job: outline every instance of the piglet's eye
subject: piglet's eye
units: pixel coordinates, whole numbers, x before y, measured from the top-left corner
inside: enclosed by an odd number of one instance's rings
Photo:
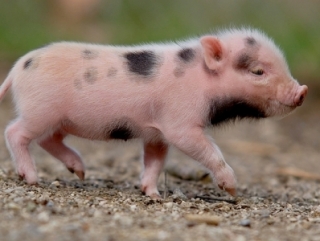
[[[256,70],[252,70],[251,72],[256,75],[260,76],[264,74],[264,71],[262,69],[258,69]]]

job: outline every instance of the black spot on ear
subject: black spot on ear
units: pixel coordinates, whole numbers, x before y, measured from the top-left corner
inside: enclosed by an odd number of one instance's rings
[[[253,57],[251,56],[247,53],[241,53],[236,59],[235,64],[234,64],[236,69],[248,69],[248,68],[253,61]]]
[[[194,50],[191,48],[187,48],[180,50],[178,53],[178,55],[179,59],[186,63],[190,62],[194,59],[195,55],[195,50]]]
[[[250,46],[253,46],[257,44],[257,41],[252,37],[248,37],[245,39],[245,43]]]
[[[91,84],[92,84],[97,81],[98,77],[98,71],[96,67],[89,67],[85,72],[83,76],[85,80],[85,81]]]
[[[97,57],[98,57],[98,52],[93,50],[85,49],[82,51],[82,57],[85,59],[89,59],[87,60],[93,59]]]
[[[213,100],[210,106],[209,116],[209,120],[211,124],[215,126],[225,122],[234,121],[238,119],[248,118],[255,119],[265,118],[267,117],[263,109],[257,105],[255,105],[244,100],[238,99],[224,99],[222,98],[217,100]]]
[[[32,64],[33,59],[31,58],[27,60],[24,64],[24,69],[28,69]]]
[[[151,75],[153,71],[153,68],[156,66],[157,62],[157,57],[155,53],[151,51],[142,51],[138,52],[130,52],[125,54],[124,56],[127,61],[128,68],[130,72],[147,77]]]

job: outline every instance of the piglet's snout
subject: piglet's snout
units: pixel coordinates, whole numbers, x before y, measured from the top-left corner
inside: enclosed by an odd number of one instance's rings
[[[301,85],[303,86],[299,86],[299,88],[297,90],[294,100],[295,105],[297,106],[301,106],[306,96],[308,91],[308,87],[305,85]]]

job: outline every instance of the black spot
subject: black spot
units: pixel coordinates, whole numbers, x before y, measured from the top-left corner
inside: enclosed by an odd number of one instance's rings
[[[252,37],[247,37],[245,40],[246,44],[250,46],[252,46],[256,45],[257,41]]]
[[[244,100],[238,99],[224,99],[222,98],[217,100],[213,100],[210,106],[209,116],[209,120],[211,124],[215,126],[225,122],[234,121],[240,119],[248,118],[255,119],[265,118],[267,117],[263,109],[257,105],[248,102]]]
[[[119,126],[112,130],[111,130],[110,134],[110,138],[113,139],[125,140],[126,142],[129,138],[130,139],[134,138],[134,136],[131,130],[131,129],[128,128],[128,126]]]
[[[98,76],[98,72],[97,68],[93,67],[89,67],[85,72],[83,76],[85,80],[85,81],[91,84],[93,84],[96,80],[97,82]]]
[[[179,59],[186,63],[190,62],[194,59],[195,55],[195,50],[194,50],[190,48],[186,48],[181,50],[178,52],[178,55]]]
[[[82,51],[82,54],[83,58],[90,60],[88,59],[93,59],[97,57],[98,57],[98,52],[96,51],[91,50],[87,49],[86,49]]]
[[[24,69],[28,69],[32,64],[33,59],[31,58],[27,60],[24,64]]]
[[[249,65],[250,66],[253,61],[253,57],[251,56],[247,53],[241,53],[237,58],[235,62],[235,64],[234,64],[236,69],[248,69]]]
[[[117,72],[117,69],[113,67],[112,67],[110,68],[109,68],[107,73],[107,77],[112,77],[116,76]]]
[[[140,135],[141,129],[138,125],[136,125],[134,121],[128,118],[122,118],[120,119],[115,121],[107,126],[104,131],[104,136],[105,134],[106,139],[114,139],[123,140],[127,141],[129,139],[136,138]]]
[[[153,69],[157,63],[157,58],[155,53],[151,51],[141,51],[139,52],[130,52],[125,54],[124,57],[126,58],[128,67],[131,72],[141,75],[146,77],[152,74]]]

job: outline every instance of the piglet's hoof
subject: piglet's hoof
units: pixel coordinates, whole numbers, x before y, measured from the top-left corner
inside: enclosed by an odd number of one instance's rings
[[[85,178],[85,172],[81,171],[75,171],[75,173],[79,178],[79,179],[83,181]]]
[[[237,195],[236,189],[234,188],[225,188],[225,191],[229,193],[231,196],[236,197]]]
[[[32,172],[30,175],[26,175],[23,173],[18,173],[19,179],[20,181],[25,180],[28,185],[37,185],[38,183],[38,179],[36,174],[34,175],[32,175]]]
[[[231,196],[236,197],[237,193],[236,194],[236,189],[234,188],[228,188],[221,185],[218,185],[218,186],[220,189],[225,191],[228,192]]]
[[[162,200],[162,198],[159,194],[155,193],[154,194],[148,195],[152,200],[157,201]]]
[[[68,168],[68,169],[71,173],[75,173],[78,177],[79,179],[83,181],[85,178],[85,172],[81,170],[75,170],[72,168]]]

